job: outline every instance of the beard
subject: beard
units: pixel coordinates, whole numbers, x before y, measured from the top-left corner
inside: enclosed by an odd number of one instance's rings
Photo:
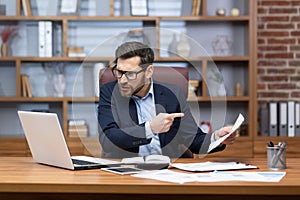
[[[120,94],[124,97],[130,97],[134,95],[138,96],[138,93],[142,91],[146,86],[147,85],[148,85],[146,80],[145,77],[137,84],[137,87],[133,88],[132,86],[127,83],[123,84],[118,83]]]

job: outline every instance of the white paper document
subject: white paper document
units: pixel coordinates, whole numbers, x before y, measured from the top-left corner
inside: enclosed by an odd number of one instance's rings
[[[217,170],[229,170],[248,169],[254,169],[258,168],[258,167],[248,164],[237,162],[203,162],[199,163],[175,163],[170,165],[175,168],[187,171],[196,172],[214,171]]]
[[[214,182],[235,181],[239,181],[262,182],[278,182],[285,176],[286,172],[222,172],[218,171],[207,173],[194,173],[192,174],[177,172],[167,169],[163,170],[153,171],[147,171],[137,174],[132,175],[132,176],[140,178],[152,179],[156,180],[169,182],[178,183],[182,184],[188,182]]]
[[[233,133],[238,129],[243,122],[244,120],[244,118],[242,114],[239,114],[237,119],[234,124],[232,128],[232,131],[226,135],[213,142],[209,145],[209,148],[207,152],[208,153],[212,150],[218,146],[225,140]]]

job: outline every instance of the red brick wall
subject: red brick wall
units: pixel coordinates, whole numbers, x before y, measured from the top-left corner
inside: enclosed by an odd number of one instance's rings
[[[300,100],[300,21],[300,0],[258,0],[258,30],[257,37],[258,41],[257,58],[258,67],[257,74],[257,80],[258,82],[257,89],[258,100],[262,101],[279,100]]]

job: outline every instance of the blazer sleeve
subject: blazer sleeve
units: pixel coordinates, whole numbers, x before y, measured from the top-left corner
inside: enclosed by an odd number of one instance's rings
[[[137,152],[139,150],[136,148],[143,144],[147,144],[151,141],[147,140],[145,136],[145,124],[137,124],[134,119],[133,121],[129,111],[128,110],[136,108],[134,102],[130,102],[130,99],[124,98],[118,93],[118,88],[116,88],[116,82],[103,85],[100,89],[100,95],[98,107],[99,137],[100,142],[104,151],[109,152],[113,151],[118,148],[120,149]]]

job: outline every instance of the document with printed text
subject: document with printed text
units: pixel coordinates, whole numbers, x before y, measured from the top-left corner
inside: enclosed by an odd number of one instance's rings
[[[238,129],[243,122],[244,120],[244,118],[242,114],[239,114],[239,115],[232,128],[232,131],[226,135],[211,143],[207,152],[208,153],[212,150],[218,146],[224,141],[233,133]]]

